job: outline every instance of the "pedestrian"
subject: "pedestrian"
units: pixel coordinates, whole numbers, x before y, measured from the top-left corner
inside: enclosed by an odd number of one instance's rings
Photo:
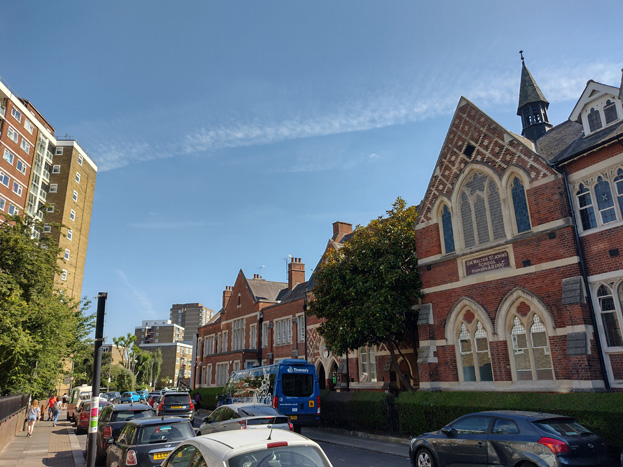
[[[195,409],[197,413],[198,413],[201,406],[201,397],[198,391],[195,396]]]
[[[40,409],[38,400],[34,399],[32,402],[30,407],[27,412],[27,421],[28,425],[27,432],[27,436],[31,438],[35,423],[39,418],[41,413],[41,409]]]
[[[51,421],[53,417],[52,410],[53,406],[56,401],[57,400],[56,395],[52,395],[49,399],[47,405],[47,406],[48,421]]]
[[[57,424],[61,408],[62,403],[60,398],[58,398],[52,407],[53,421],[53,426],[56,426]]]
[[[62,407],[64,410],[67,406],[68,401],[68,397],[67,393],[64,393],[62,397]]]

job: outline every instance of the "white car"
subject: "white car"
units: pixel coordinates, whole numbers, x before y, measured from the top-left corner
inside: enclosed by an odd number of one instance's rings
[[[255,430],[231,431],[217,432],[188,439],[179,444],[175,450],[171,452],[163,463],[161,467],[204,467],[208,466],[239,467],[332,467],[330,461],[317,443],[301,435],[284,430],[254,429]]]

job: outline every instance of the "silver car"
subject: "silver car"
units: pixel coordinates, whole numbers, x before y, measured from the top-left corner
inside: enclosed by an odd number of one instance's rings
[[[281,430],[293,431],[293,426],[287,416],[283,415],[271,406],[261,404],[247,403],[234,403],[220,406],[207,417],[204,418],[198,433],[200,435],[222,431],[264,428],[283,429]]]

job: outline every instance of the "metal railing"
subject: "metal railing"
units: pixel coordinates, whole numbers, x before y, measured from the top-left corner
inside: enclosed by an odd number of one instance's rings
[[[29,395],[13,395],[15,396],[0,397],[0,423],[1,423],[15,414],[26,407],[28,403]]]

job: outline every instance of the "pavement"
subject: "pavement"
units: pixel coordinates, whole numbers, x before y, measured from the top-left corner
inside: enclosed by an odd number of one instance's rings
[[[58,425],[54,427],[52,421],[40,421],[36,423],[32,437],[27,437],[27,431],[19,432],[0,454],[0,467],[86,467],[85,454],[75,433],[73,425],[66,420],[66,410],[60,413]],[[315,441],[342,445],[390,454],[408,454],[409,440],[329,428],[302,428],[302,434]],[[207,415],[201,411],[197,418]]]

